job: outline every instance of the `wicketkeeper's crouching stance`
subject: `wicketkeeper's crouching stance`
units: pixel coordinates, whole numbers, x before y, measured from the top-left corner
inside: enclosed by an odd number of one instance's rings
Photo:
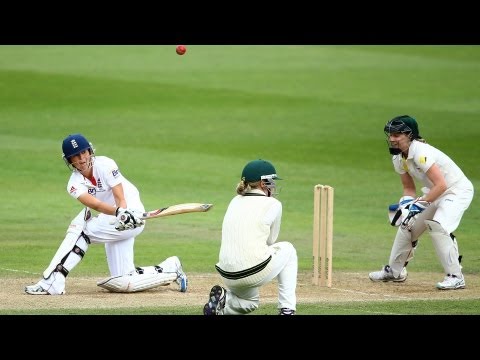
[[[99,243],[104,244],[111,277],[97,282],[97,285],[112,292],[137,292],[176,282],[181,292],[187,291],[187,279],[178,257],[172,256],[155,266],[134,267],[134,239],[143,231],[145,223],[140,216],[145,210],[136,187],[123,176],[113,160],[104,156],[95,157],[93,146],[80,134],[73,134],[64,139],[62,147],[64,160],[72,172],[67,188],[68,193],[82,203],[85,207],[73,220],[69,226],[65,237],[43,275],[42,279],[34,285],[26,286],[25,293],[33,295],[65,295],[66,277],[83,258],[90,244]],[[90,208],[99,212],[98,216],[92,216]]]
[[[407,115],[396,117],[388,122],[384,128],[394,168],[399,175],[403,186],[403,195],[397,206],[391,206],[389,214],[391,225],[399,227],[391,251],[389,262],[379,271],[371,272],[368,277],[373,281],[385,281],[402,282],[406,280],[407,274],[406,266],[413,257],[420,236],[427,231],[431,239],[438,258],[444,270],[445,275],[444,279],[435,285],[440,290],[461,289],[465,287],[465,281],[460,263],[461,259],[456,238],[453,233],[458,227],[462,217],[473,199],[474,189],[471,182],[451,158],[436,148],[426,143],[424,139],[419,135],[418,125],[415,119]],[[414,179],[423,183],[422,196],[416,197],[416,187]]]

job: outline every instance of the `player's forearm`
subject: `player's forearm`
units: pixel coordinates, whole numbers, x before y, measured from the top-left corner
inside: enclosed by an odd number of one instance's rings
[[[101,201],[97,199],[93,201],[83,202],[84,204],[85,205],[91,209],[95,210],[98,212],[103,213],[109,215],[116,215],[116,212],[117,206],[113,206],[107,203]]]
[[[447,188],[445,184],[439,184],[433,186],[428,193],[422,196],[421,199],[427,202],[431,203],[438,199],[446,190]]]
[[[116,206],[112,206],[104,202],[100,202],[96,204],[95,205],[94,209],[99,212],[109,215],[116,215],[116,211],[117,207]]]

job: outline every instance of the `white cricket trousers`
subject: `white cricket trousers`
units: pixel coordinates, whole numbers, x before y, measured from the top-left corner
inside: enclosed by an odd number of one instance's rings
[[[109,270],[112,277],[125,275],[135,271],[134,258],[134,245],[135,237],[139,235],[144,229],[145,225],[134,229],[122,231],[117,231],[110,222],[115,219],[115,217],[103,214],[99,215],[88,220],[85,227],[84,232],[90,239],[91,243],[104,243]]]
[[[272,258],[268,264],[269,272],[264,274],[262,272],[250,276],[254,278],[260,274],[262,275],[256,283],[249,285],[245,285],[244,279],[236,280],[222,278],[227,287],[226,304],[223,313],[225,315],[237,315],[246,314],[251,312],[258,308],[260,299],[259,294],[260,287],[266,284],[277,277],[278,283],[278,308],[288,308],[296,311],[296,290],[298,266],[298,260],[296,250],[290,242],[279,242],[270,246]]]
[[[417,218],[410,232],[399,226],[390,255],[389,264],[395,277],[398,277],[402,270],[406,261],[413,259],[415,251],[413,244],[427,229],[427,225],[424,220],[432,220],[439,223],[446,233],[451,234],[457,229],[465,212],[470,205],[473,199],[474,191],[473,185],[468,179],[464,179],[447,191],[421,213],[416,216]],[[458,254],[458,243],[448,240],[448,247],[457,247],[456,251]],[[443,268],[448,268],[447,263],[442,263]],[[448,252],[448,248],[445,248],[444,252]]]

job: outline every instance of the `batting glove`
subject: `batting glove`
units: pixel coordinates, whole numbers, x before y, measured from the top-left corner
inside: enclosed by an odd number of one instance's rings
[[[144,220],[143,220],[136,216],[133,210],[126,209],[119,207],[116,211],[116,220],[114,224],[116,230],[121,231],[133,229],[141,226],[145,224]]]

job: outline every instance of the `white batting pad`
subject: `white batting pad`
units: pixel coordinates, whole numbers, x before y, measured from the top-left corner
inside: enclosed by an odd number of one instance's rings
[[[107,278],[97,282],[97,286],[104,288],[112,292],[126,293],[144,291],[159,286],[168,285],[177,279],[177,273],[139,274],[135,273],[135,274]]]
[[[437,222],[432,220],[425,220],[435,249],[438,257],[443,267],[446,274],[450,274],[458,276],[462,276],[461,266],[458,259],[459,255],[457,242],[451,238],[449,233]]]
[[[71,252],[75,245],[79,246],[85,253],[88,249],[88,245],[84,239],[81,235],[82,231],[84,230],[86,221],[84,220],[85,214],[86,209],[82,209],[78,215],[74,218],[70,224],[65,237],[51,261],[49,265],[43,273],[43,278],[47,280],[52,273],[65,256]],[[67,269],[71,270],[76,264]]]
[[[414,256],[415,249],[412,243],[412,237],[411,233],[406,230],[399,227],[392,247],[390,256],[389,260],[389,264],[393,273],[395,277],[398,277],[401,273],[406,262],[412,260]]]

